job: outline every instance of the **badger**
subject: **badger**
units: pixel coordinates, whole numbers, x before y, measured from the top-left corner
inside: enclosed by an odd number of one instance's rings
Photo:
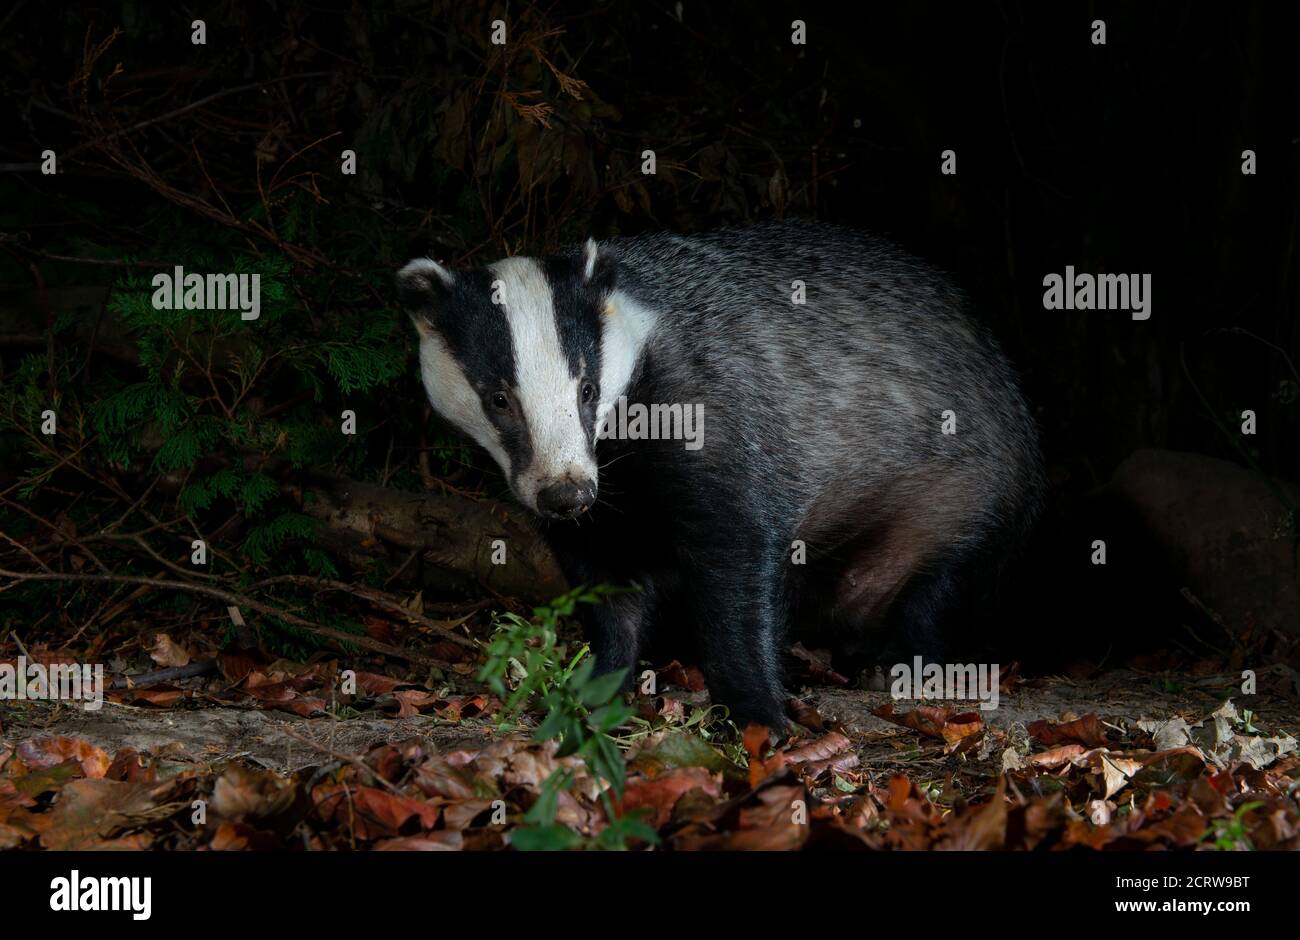
[[[418,331],[420,373],[432,408],[494,457],[519,502],[542,520],[545,536],[571,584],[634,584],[639,590],[609,594],[581,616],[600,673],[626,669],[630,678],[655,627],[685,627],[695,644],[711,697],[738,723],[785,727],[784,665],[791,630],[844,638],[888,656],[941,657],[950,632],[1034,517],[1043,487],[1036,429],[1011,366],[949,278],[879,237],[812,221],[786,221],[689,236],[648,234],[577,245],[546,257],[509,257],[480,270],[451,270],[427,258],[412,260],[397,274],[398,298]],[[611,433],[619,413],[637,404],[700,417],[693,444],[671,434]]]

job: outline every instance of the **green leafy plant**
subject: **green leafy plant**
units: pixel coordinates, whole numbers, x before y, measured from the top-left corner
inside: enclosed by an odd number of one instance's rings
[[[1252,810],[1265,805],[1262,801],[1244,803],[1230,819],[1217,822],[1210,826],[1203,835],[1201,841],[1213,840],[1214,849],[1220,851],[1254,850],[1254,846],[1250,839],[1243,817]]]
[[[625,780],[624,756],[612,732],[629,719],[633,712],[620,696],[627,670],[595,675],[595,662],[585,642],[572,651],[558,639],[562,620],[573,615],[579,603],[599,603],[605,596],[623,589],[603,585],[575,588],[548,604],[534,609],[532,621],[511,613],[501,614],[479,678],[503,699],[502,722],[508,725],[529,709],[545,713],[533,736],[536,741],[559,740],[558,758],[577,754],[607,786],[600,794],[610,824],[586,846],[581,836],[554,822],[559,794],[573,785],[573,775],[567,770],[558,771],[545,781],[541,796],[525,816],[526,825],[515,830],[511,842],[519,849],[626,848],[630,840],[657,841],[653,830],[636,817],[618,814],[609,793],[622,798]]]

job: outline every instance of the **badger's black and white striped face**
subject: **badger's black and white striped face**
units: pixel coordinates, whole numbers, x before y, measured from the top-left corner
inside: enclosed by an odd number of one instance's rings
[[[412,260],[398,274],[399,294],[420,335],[420,369],[432,407],[487,450],[499,464],[517,498],[532,511],[551,518],[573,518],[590,507],[597,495],[596,434],[600,422],[627,386],[645,335],[613,302],[615,271],[614,260],[600,254],[592,241],[582,255],[507,259],[481,270],[450,272],[429,259]]]

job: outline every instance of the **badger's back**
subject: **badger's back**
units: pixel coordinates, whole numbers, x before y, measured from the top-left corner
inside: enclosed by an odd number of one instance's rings
[[[629,398],[705,404],[706,432],[701,459],[728,479],[750,474],[795,501],[806,524],[797,534],[818,534],[845,525],[860,527],[863,508],[883,502],[940,503],[935,523],[959,525],[954,540],[983,538],[992,530],[1015,532],[1034,513],[1041,482],[1036,432],[1013,371],[986,330],[966,314],[966,301],[946,276],[880,238],[829,225],[793,220],[694,236],[646,235],[604,243],[619,261],[619,289],[654,312],[656,320],[642,380]],[[807,291],[803,305],[792,302],[798,281]],[[955,422],[955,434],[942,433],[946,411]]]

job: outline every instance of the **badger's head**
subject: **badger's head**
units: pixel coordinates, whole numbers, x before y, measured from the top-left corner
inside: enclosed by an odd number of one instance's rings
[[[593,505],[597,492],[596,436],[599,424],[626,388],[641,344],[626,316],[620,316],[613,301],[617,264],[590,240],[582,252],[539,259],[512,257],[484,269],[451,272],[429,259],[412,260],[397,274],[400,299],[420,334],[420,371],[432,407],[495,457],[518,500],[541,516],[560,519],[577,517]]]

